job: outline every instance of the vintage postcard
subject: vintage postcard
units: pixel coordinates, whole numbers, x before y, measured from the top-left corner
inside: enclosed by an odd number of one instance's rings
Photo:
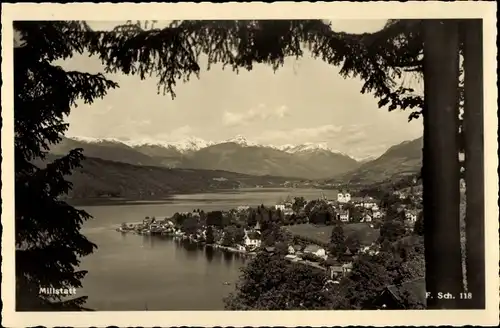
[[[496,2],[451,2],[291,3],[199,4],[2,4],[2,324],[6,326],[296,326],[495,325],[499,323],[498,193],[496,51]]]

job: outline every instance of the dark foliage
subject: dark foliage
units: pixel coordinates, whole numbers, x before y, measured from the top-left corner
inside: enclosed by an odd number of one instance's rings
[[[23,40],[22,46],[14,49],[14,67],[15,191],[16,272],[16,304],[18,310],[82,310],[86,297],[69,299],[56,295],[39,294],[39,287],[56,288],[80,288],[82,279],[87,272],[78,270],[81,257],[91,254],[96,246],[79,232],[82,223],[90,218],[89,214],[68,205],[59,198],[70,191],[72,184],[64,179],[82,160],[81,150],[77,149],[41,168],[34,165],[33,161],[45,159],[49,146],[60,141],[60,137],[68,127],[63,120],[77,99],[82,99],[87,103],[105,95],[107,90],[118,86],[103,76],[65,70],[50,63],[57,59],[64,59],[84,50],[84,42],[77,37],[86,30],[86,25],[76,22],[15,22],[14,26]]]

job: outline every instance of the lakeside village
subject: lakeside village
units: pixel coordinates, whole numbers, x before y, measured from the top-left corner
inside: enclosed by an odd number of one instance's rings
[[[335,200],[330,200],[323,196],[319,199],[307,201],[302,197],[289,198],[271,207],[259,206],[255,208],[243,205],[228,211],[215,211],[207,212],[196,210],[190,213],[175,213],[171,218],[145,218],[141,223],[133,224],[124,223],[116,230],[123,233],[170,236],[176,239],[184,240],[231,252],[254,256],[260,252],[277,253],[282,254],[287,260],[315,267],[325,271],[331,282],[336,283],[350,272],[354,260],[361,254],[376,255],[383,246],[379,241],[380,229],[387,215],[397,216],[404,227],[404,233],[412,230],[421,210],[421,193],[410,193],[395,191],[388,197],[393,200],[368,197],[351,197],[350,192],[340,192]],[[342,226],[342,250],[331,243],[337,226]]]

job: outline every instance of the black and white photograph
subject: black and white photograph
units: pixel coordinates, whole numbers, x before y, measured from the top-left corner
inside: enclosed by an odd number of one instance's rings
[[[355,317],[386,318],[399,315],[406,324],[413,325],[430,310],[453,310],[472,316],[461,321],[448,314],[448,323],[498,322],[498,220],[497,129],[496,78],[495,55],[494,14],[496,3],[473,3],[463,8],[477,9],[477,16],[426,17],[386,16],[346,16],[317,10],[315,17],[280,16],[264,15],[266,4],[260,4],[262,15],[243,19],[224,15],[187,19],[170,5],[164,15],[150,7],[155,16],[136,15],[112,15],[114,9],[78,20],[79,7],[44,19],[12,15],[11,21],[2,20],[2,47],[13,59],[2,67],[3,83],[11,85],[9,107],[2,101],[2,273],[13,276],[7,291],[2,280],[2,300],[18,318],[32,314],[52,316],[68,312],[95,318],[106,313],[112,326],[120,317],[182,311],[183,325],[193,325],[198,314],[251,316],[257,310],[264,326],[266,314],[316,317],[328,311],[330,325],[340,313],[351,313],[351,324],[361,323]],[[233,4],[243,16],[246,4]],[[75,320],[66,323],[72,326],[84,324]],[[4,66],[10,65],[11,72],[6,76]],[[100,11],[96,3],[88,9]]]

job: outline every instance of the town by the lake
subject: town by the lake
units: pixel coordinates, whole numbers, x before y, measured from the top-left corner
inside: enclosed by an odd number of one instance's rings
[[[325,192],[336,197],[326,197],[324,192],[317,188],[318,198],[306,200],[303,196],[288,196],[274,204],[251,206],[244,203],[227,210],[206,211],[195,208],[191,211],[177,212],[171,216],[145,216],[141,222],[123,222],[115,231],[125,234],[148,236],[148,238],[169,239],[185,245],[196,245],[198,250],[209,249],[213,252],[232,253],[240,257],[251,258],[259,256],[278,257],[293,265],[306,266],[324,276],[322,289],[326,291],[338,288],[342,281],[349,281],[353,267],[353,263],[361,258],[375,261],[381,251],[387,251],[399,247],[404,243],[413,247],[421,242],[422,222],[417,223],[421,210],[421,185],[417,185],[417,177],[402,179],[404,188],[383,192],[367,189],[352,193],[347,190],[335,193],[331,190]],[[416,304],[425,304],[424,280],[418,274],[402,286],[388,285],[375,297],[376,305],[382,308],[399,308],[404,307],[394,290],[398,293],[401,288],[413,290]],[[232,285],[234,282],[220,281],[224,285]]]

